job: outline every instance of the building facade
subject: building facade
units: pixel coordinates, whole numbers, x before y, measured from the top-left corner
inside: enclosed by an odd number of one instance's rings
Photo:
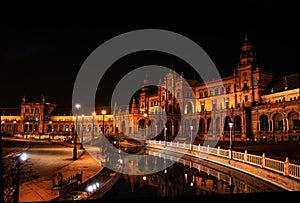
[[[233,71],[233,75],[204,83],[193,79],[184,78],[183,72],[179,75],[171,70],[158,85],[156,93],[150,95],[150,88],[147,84],[147,80],[144,81],[144,85],[139,94],[138,99],[134,98],[132,100],[131,108],[125,108],[116,110],[115,119],[116,124],[123,133],[128,135],[133,134],[144,134],[148,138],[173,140],[180,136],[187,139],[191,138],[196,138],[200,140],[229,140],[230,138],[236,141],[299,141],[300,133],[300,115],[299,73],[286,76],[278,76],[257,66],[256,55],[253,49],[253,45],[249,41],[246,34],[242,47],[238,65]],[[229,126],[229,121],[233,123],[232,130]]]
[[[105,134],[134,136],[141,135],[146,139],[174,140],[176,138],[206,140],[220,140],[249,141],[300,141],[300,104],[299,73],[283,76],[279,76],[258,67],[254,50],[246,34],[241,50],[238,66],[233,69],[233,75],[206,82],[186,78],[182,72],[179,76],[175,71],[171,71],[165,75],[164,80],[160,81],[154,94],[152,87],[148,85],[147,79],[144,80],[144,86],[137,97],[133,96],[130,105],[124,107],[115,105],[112,110],[106,114],[101,114],[101,107],[87,115],[53,114],[57,104],[50,102],[44,97],[37,101],[27,101],[23,98],[19,109],[15,109],[14,113],[5,112],[1,111],[1,129],[3,133],[18,134],[25,136],[57,136],[72,137],[76,126],[79,135],[90,137],[102,132],[104,127]],[[231,129],[229,123],[234,123]]]
[[[48,100],[45,96],[41,96],[41,98],[34,100],[28,100],[24,97],[23,97],[19,108],[1,108],[1,131],[3,135],[16,135],[21,136],[27,139],[31,138],[44,139],[63,139],[65,140],[72,139],[77,128],[77,133],[79,140],[83,140],[87,141],[90,139],[99,135],[104,131],[106,135],[115,133],[115,128],[113,123],[112,115],[107,107],[96,108],[96,112],[92,112],[88,114],[79,114],[73,115],[70,109],[57,109],[56,104]]]

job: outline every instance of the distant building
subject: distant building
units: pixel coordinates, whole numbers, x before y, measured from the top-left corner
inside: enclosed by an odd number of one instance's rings
[[[0,112],[1,114],[1,132],[5,135],[17,135],[25,137],[23,138],[54,139],[69,139],[74,136],[76,119],[77,117],[77,133],[79,138],[84,134],[85,138],[94,135],[96,136],[102,132],[103,126],[104,123],[104,128],[105,134],[109,134],[114,133],[113,120],[109,110],[106,106],[98,110],[98,114],[91,113],[87,115],[82,114],[78,115],[73,115],[71,109],[57,108],[56,104],[43,95],[40,99],[26,101],[28,100],[23,96],[20,107],[20,108],[13,109],[11,108],[1,108]],[[107,109],[107,115],[101,115],[100,110]]]

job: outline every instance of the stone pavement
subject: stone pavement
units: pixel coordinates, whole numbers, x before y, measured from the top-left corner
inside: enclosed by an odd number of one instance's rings
[[[53,178],[51,174],[46,176],[30,181],[24,183],[20,185],[19,202],[44,202],[53,200],[59,196],[59,190],[52,190],[53,182]],[[98,173],[103,169],[103,166],[98,162],[86,151],[82,150],[81,154],[77,157],[79,158],[55,173],[61,172],[64,178],[70,177],[82,172],[82,182],[84,182]]]

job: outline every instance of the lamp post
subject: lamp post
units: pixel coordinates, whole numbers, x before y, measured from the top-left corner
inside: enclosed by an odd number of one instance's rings
[[[82,114],[82,121],[81,134],[81,143],[80,141],[81,145],[80,143],[80,149],[84,149],[83,144],[83,140],[84,126],[84,114]]]
[[[164,136],[165,146],[163,147],[166,147],[167,143],[166,137],[167,138],[166,136],[167,128],[166,126],[164,129]]]
[[[16,120],[14,120],[13,123],[13,136],[15,134],[15,130]]]
[[[94,112],[91,114],[93,115],[92,120],[92,133],[91,144],[92,146],[92,142],[94,138],[94,124],[96,113]]]
[[[228,123],[230,130],[230,141],[229,148],[231,151],[232,147],[232,131],[233,123],[234,122],[230,121]]]
[[[78,134],[77,136],[78,130],[78,110],[79,110],[81,106],[80,104],[76,104],[75,106],[77,110],[76,112],[75,125],[74,137],[74,141],[73,156],[73,160],[77,160],[77,138]]]
[[[15,190],[13,194],[13,197],[14,203],[18,203],[19,201],[19,184],[20,180],[21,166],[21,161],[25,161],[27,158],[27,154],[25,153],[20,153],[22,154],[18,154],[16,158],[17,170],[15,184]]]
[[[144,128],[144,145],[146,141],[146,131],[147,133],[146,129],[147,125],[146,124],[147,115],[148,117],[147,113],[144,113],[143,115],[145,119]]]
[[[27,127],[26,132],[26,139],[28,139],[28,135],[29,127],[29,122],[26,122]]]
[[[103,135],[105,135],[105,131],[103,130],[105,130],[104,123],[104,119],[106,112],[106,110],[102,110],[101,113],[103,116],[102,130]]]
[[[190,150],[192,150],[192,136],[193,126],[191,124],[190,128],[191,132],[190,137]]]
[[[50,139],[50,134],[52,134],[52,130],[53,132],[52,127],[52,121],[49,121],[49,124],[51,128],[51,131],[49,132],[49,127],[47,130],[49,133],[49,135],[48,139],[50,142],[51,137]]]

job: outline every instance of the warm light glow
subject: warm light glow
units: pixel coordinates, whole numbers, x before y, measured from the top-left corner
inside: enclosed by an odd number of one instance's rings
[[[52,121],[49,121],[49,124],[52,124]]]
[[[144,117],[147,117],[147,113],[144,113]]]
[[[144,182],[147,178],[146,176],[143,176],[143,177]]]
[[[96,114],[97,113],[93,112],[92,115],[95,116]]]
[[[75,106],[78,110],[81,106],[80,104],[75,104]]]
[[[16,121],[13,121],[13,123],[16,123]]]
[[[88,186],[87,190],[88,192],[92,192],[93,191],[93,187],[92,186]]]
[[[233,127],[233,123],[231,122],[228,123],[228,124],[231,129]]]
[[[102,110],[101,113],[103,115],[107,114],[106,113],[106,110]]]
[[[28,157],[26,153],[23,153],[19,155],[18,158],[20,161],[25,161]]]
[[[190,126],[190,129],[193,130],[193,126]]]
[[[82,119],[84,116],[84,114],[82,114]]]
[[[1,121],[2,124],[6,123],[4,122],[6,121]]]

